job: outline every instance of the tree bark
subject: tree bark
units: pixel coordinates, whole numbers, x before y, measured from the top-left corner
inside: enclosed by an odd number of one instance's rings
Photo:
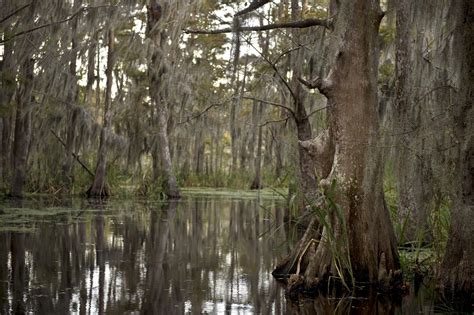
[[[195,170],[194,168],[195,173],[199,175],[203,173],[204,169],[204,159],[205,145],[203,139],[203,126],[199,123],[197,123],[196,126],[197,130],[195,135],[194,154]]]
[[[238,140],[238,132],[236,124],[236,117],[239,103],[240,103],[240,89],[239,71],[240,49],[240,33],[237,31],[233,34],[234,40],[234,48],[232,64],[233,67],[232,70],[231,84],[234,88],[234,94],[231,100],[230,108],[229,125],[231,140],[231,164],[230,173],[233,174],[237,170],[238,152],[237,154],[238,148],[237,142]],[[234,18],[234,29],[237,30],[240,23],[238,18]]]
[[[410,62],[411,51],[410,44],[410,17],[413,9],[408,0],[401,0],[397,3],[396,36],[396,79],[395,85],[396,101],[394,123],[397,136],[397,148],[395,162],[398,191],[398,210],[399,220],[403,226],[401,235],[398,235],[398,239],[401,244],[420,240],[429,241],[431,237],[429,231],[428,221],[432,192],[429,168],[427,161],[429,159],[424,152],[417,126],[416,118],[411,107],[417,106],[411,90],[412,82],[410,75],[411,71]]]
[[[13,149],[13,178],[10,195],[13,197],[23,198],[23,192],[27,174],[27,163],[28,151],[31,133],[31,109],[33,98],[32,94],[34,73],[34,65],[35,61],[28,55],[21,66],[21,75],[24,80],[21,84],[17,92],[17,103],[15,117],[15,123]]]
[[[313,286],[326,281],[331,274],[345,277],[352,275],[351,280],[373,283],[393,284],[392,280],[400,276],[398,255],[393,227],[384,201],[383,186],[383,176],[384,162],[379,142],[379,121],[377,109],[378,102],[377,97],[378,29],[382,14],[378,1],[374,0],[341,1],[332,39],[335,51],[331,71],[327,78],[321,82],[320,90],[328,97],[335,148],[334,162],[329,176],[320,183],[330,193],[333,180],[336,184],[335,190],[330,198],[336,205],[330,206],[326,220],[330,223],[330,228],[324,227],[321,239],[317,245],[310,239],[307,244],[306,256],[309,262],[305,270],[300,270],[306,286]],[[340,257],[348,257],[348,262],[342,263]]]
[[[164,31],[160,29],[158,24],[163,14],[161,5],[157,1],[153,1],[148,8],[148,37],[153,41],[153,51],[149,67],[149,85],[150,95],[156,107],[158,128],[157,136],[159,145],[159,154],[161,162],[163,179],[162,186],[164,192],[169,198],[176,199],[181,197],[177,181],[172,169],[172,165],[168,133],[168,119],[169,115],[168,106],[164,97],[163,92],[164,87],[162,82],[163,76],[166,70],[164,65],[161,62],[164,57],[162,53],[162,41],[166,40],[166,35]]]
[[[66,104],[70,119],[69,123],[67,125],[67,134],[64,161],[62,167],[62,176],[63,186],[66,192],[70,192],[74,181],[73,176],[74,157],[73,157],[76,140],[76,131],[78,120],[78,110],[77,106],[78,95],[76,71],[77,71],[77,38],[78,16],[72,22],[72,29],[71,52],[70,50],[71,57],[68,79]],[[75,12],[81,4],[81,0],[75,0],[73,8]]]
[[[296,52],[296,56],[292,60],[292,70],[293,72],[291,86],[293,90],[294,114],[294,118],[296,126],[298,142],[312,139],[312,130],[305,106],[305,102],[307,97],[307,93],[297,79],[302,76],[304,59],[304,50],[300,49]],[[314,158],[302,146],[298,145],[299,165],[298,183],[300,190],[303,194],[300,199],[299,205],[300,215],[304,213],[307,205],[314,204],[318,196],[318,181],[315,171]],[[291,0],[291,11],[293,21],[298,21],[301,17],[301,10],[299,7],[298,0]],[[299,43],[300,39],[297,31],[293,31],[293,40]]]
[[[6,188],[8,179],[11,174],[11,130],[13,113],[12,112],[11,103],[15,89],[15,69],[13,59],[13,51],[12,42],[8,42],[4,44],[3,59],[0,63],[1,82],[2,92],[0,95],[0,121],[1,125],[0,132],[0,183],[1,181],[0,189]]]
[[[93,38],[88,50],[87,65],[87,82],[85,90],[84,103],[87,105],[92,105],[92,91],[94,83],[96,78],[95,73],[96,55],[96,51],[99,39],[98,36],[98,31]]]
[[[456,187],[453,198],[453,203],[451,216],[452,220],[445,255],[439,273],[439,277],[442,285],[449,291],[456,293],[460,292],[472,298],[474,287],[474,197],[473,189],[474,185],[474,112],[473,107],[474,89],[474,4],[470,0],[465,0],[452,3],[456,26],[454,33],[453,51],[455,51],[455,62],[460,73],[458,80],[459,89],[455,97],[453,122],[456,141],[459,146],[457,150],[458,157],[456,165],[455,176],[453,183]]]
[[[261,119],[263,115],[264,105],[260,103],[255,102],[254,105],[258,106],[257,122],[258,124],[258,136],[256,152],[255,162],[255,176],[253,181],[250,187],[250,189],[259,189],[263,188],[261,180],[261,175],[262,153],[262,139],[263,135],[262,134],[262,130],[263,126],[260,125]]]
[[[87,193],[88,197],[106,197],[110,195],[110,192],[107,185],[106,180],[107,157],[108,149],[108,134],[110,133],[111,117],[111,113],[110,109],[112,100],[111,101],[111,96],[113,79],[112,75],[115,62],[114,47],[115,38],[113,29],[110,29],[107,34],[108,38],[108,50],[106,76],[106,86],[103,117],[103,124],[100,135],[100,140],[95,175],[93,183]]]

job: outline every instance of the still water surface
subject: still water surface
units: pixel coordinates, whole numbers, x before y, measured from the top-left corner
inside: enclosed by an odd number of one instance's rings
[[[283,288],[271,277],[271,272],[280,257],[287,253],[293,234],[283,227],[283,201],[276,199],[249,199],[206,197],[195,197],[172,203],[146,200],[111,200],[104,204],[84,200],[54,201],[48,200],[32,200],[3,203],[0,212],[0,314],[32,313],[37,314],[214,314],[345,314],[349,313],[368,314],[400,314],[433,313],[436,308],[432,293],[426,290],[398,299],[376,296],[356,298],[352,297],[341,298],[321,297],[294,305],[286,301]]]

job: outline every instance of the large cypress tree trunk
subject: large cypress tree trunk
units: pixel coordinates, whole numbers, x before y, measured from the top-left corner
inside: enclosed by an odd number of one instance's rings
[[[342,276],[353,275],[354,280],[374,283],[389,280],[389,274],[399,273],[399,263],[394,232],[384,200],[383,187],[384,162],[379,139],[379,126],[377,90],[378,30],[382,14],[377,0],[347,0],[340,2],[332,39],[332,47],[334,54],[331,72],[325,80],[318,80],[315,86],[326,95],[330,109],[332,135],[335,145],[335,153],[331,173],[320,183],[328,192],[333,182],[336,184],[334,193],[331,197],[337,207],[329,207],[326,220],[330,223],[330,228],[324,228],[320,242],[316,243],[306,236],[305,253],[307,264],[300,266],[300,275],[292,280],[304,278],[306,285],[311,286],[323,282],[330,274]],[[287,263],[281,265],[275,270],[274,274],[295,272],[295,268]],[[304,254],[298,251],[297,256]],[[310,230],[306,234],[315,233]],[[290,263],[295,261],[289,258]]]
[[[398,210],[399,220],[403,225],[402,234],[398,236],[400,243],[412,242],[419,240],[429,241],[432,237],[429,231],[428,220],[433,193],[433,183],[430,174],[429,158],[424,147],[423,135],[420,131],[420,120],[418,112],[420,107],[413,86],[417,85],[410,58],[412,54],[410,26],[414,18],[412,13],[415,9],[412,1],[401,0],[396,3],[396,64],[395,91],[396,95],[394,113],[394,130],[396,143],[395,162],[395,170],[398,188]]]
[[[149,67],[149,85],[150,95],[156,107],[158,128],[157,136],[159,145],[158,152],[161,163],[161,172],[164,178],[163,179],[162,187],[165,194],[170,198],[180,198],[180,192],[176,178],[173,172],[168,133],[168,124],[169,110],[164,95],[163,76],[166,71],[165,65],[162,62],[163,55],[162,50],[163,43],[166,39],[166,34],[158,24],[165,13],[162,6],[154,0],[148,8],[148,36],[152,41],[153,51]]]
[[[111,103],[112,77],[115,60],[114,55],[114,32],[111,28],[108,32],[108,51],[106,75],[106,89],[104,105],[103,120],[103,124],[100,135],[100,140],[95,175],[93,183],[87,193],[88,197],[106,197],[111,195],[107,186],[106,179],[107,155],[108,151],[108,135],[110,131],[111,119],[111,114],[110,109]]]
[[[453,60],[456,64],[456,69],[461,76],[457,77],[459,89],[454,98],[455,102],[453,111],[454,135],[458,145],[456,169],[453,184],[455,186],[453,199],[451,228],[445,254],[439,274],[440,281],[445,288],[454,292],[463,292],[469,296],[474,291],[474,195],[473,191],[474,183],[474,111],[473,106],[474,92],[474,4],[470,0],[452,2],[452,15],[456,20],[452,50],[454,53]]]

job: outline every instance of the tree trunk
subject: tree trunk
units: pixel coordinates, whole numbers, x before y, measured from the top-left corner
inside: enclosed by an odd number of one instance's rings
[[[460,292],[472,298],[474,287],[474,197],[473,189],[474,185],[474,112],[473,107],[474,89],[474,4],[470,0],[452,2],[454,14],[450,15],[456,18],[456,26],[453,43],[454,61],[460,74],[458,81],[459,90],[455,97],[453,123],[454,121],[454,133],[459,147],[457,151],[458,156],[453,184],[456,188],[453,199],[451,228],[444,258],[439,273],[441,284],[448,290],[455,293]]]
[[[379,142],[379,121],[377,109],[377,98],[378,28],[382,15],[378,1],[374,0],[341,1],[335,25],[332,46],[335,50],[331,73],[319,86],[320,91],[327,96],[331,119],[335,148],[335,156],[331,172],[327,179],[323,179],[320,184],[329,192],[329,198],[336,204],[329,207],[326,219],[330,224],[330,228],[324,227],[320,242],[316,245],[312,239],[307,239],[305,256],[309,262],[301,272],[304,276],[304,284],[311,287],[326,281],[331,274],[345,278],[348,285],[347,276],[351,275],[351,280],[374,283],[387,281],[399,276],[399,263],[395,237],[387,208],[384,201],[383,186],[383,176],[384,162]],[[282,263],[273,274],[283,271],[293,273],[295,269]],[[331,187],[335,181],[335,191],[331,193]],[[307,234],[315,234],[309,230]],[[300,274],[295,278],[302,278]]]
[[[150,95],[157,109],[158,130],[157,135],[159,146],[159,154],[161,162],[163,178],[162,188],[165,194],[170,198],[180,198],[180,192],[177,181],[172,169],[172,165],[168,133],[168,120],[169,114],[168,109],[168,105],[165,100],[163,91],[165,88],[162,82],[163,76],[166,71],[164,64],[162,62],[163,55],[161,51],[162,41],[166,40],[166,35],[164,31],[160,29],[158,24],[162,15],[162,6],[153,0],[148,9],[148,35],[153,42],[154,47],[153,52],[149,66],[149,85]]]
[[[240,58],[240,33],[238,32],[233,33],[234,39],[233,66],[232,71],[231,86],[234,86],[234,94],[231,101],[229,128],[230,128],[231,144],[231,163],[230,174],[234,173],[237,169],[238,153],[237,155],[238,147],[238,132],[236,124],[236,118],[237,108],[240,102],[239,62]],[[236,30],[239,25],[239,18],[234,18],[234,26]]]
[[[96,51],[99,39],[98,37],[99,33],[97,32],[93,38],[91,43],[88,49],[87,66],[87,82],[85,90],[84,103],[89,106],[92,105],[92,89],[96,78],[95,73],[95,69]]]
[[[78,97],[77,82],[76,72],[77,70],[77,36],[78,18],[76,17],[72,22],[72,42],[70,54],[71,54],[71,59],[69,67],[69,74],[68,79],[66,105],[69,113],[70,119],[69,123],[67,125],[67,134],[64,161],[62,167],[62,179],[64,188],[66,192],[70,192],[73,184],[73,166],[74,160],[73,156],[76,139],[76,131],[78,120],[78,109],[76,109]],[[76,11],[81,4],[80,0],[75,0],[74,5],[74,11]]]
[[[400,0],[397,4],[396,35],[396,83],[395,87],[396,101],[394,123],[397,136],[397,148],[395,160],[398,191],[398,209],[399,221],[403,224],[402,235],[398,235],[399,243],[412,242],[419,240],[430,241],[430,236],[428,224],[430,194],[432,196],[431,182],[427,171],[428,167],[426,162],[429,158],[424,156],[423,144],[419,140],[418,129],[415,116],[410,109],[411,106],[417,106],[411,92],[412,81],[410,75],[411,71],[410,62],[411,51],[410,46],[410,17],[413,9],[410,5],[411,1],[405,0]]]
[[[296,56],[292,60],[292,69],[293,73],[291,85],[293,91],[292,95],[294,104],[295,121],[297,132],[297,137],[298,141],[304,141],[312,139],[312,129],[305,107],[305,102],[307,97],[307,93],[298,81],[298,78],[302,76],[304,57],[304,49],[300,49],[296,52]],[[314,158],[299,144],[298,149],[299,160],[298,179],[299,190],[304,194],[300,197],[299,206],[300,214],[303,214],[307,205],[314,204],[318,196],[318,183],[314,165]],[[291,0],[291,6],[292,20],[297,22],[301,17],[301,10],[299,7],[298,0]],[[292,36],[294,41],[299,42],[300,40],[298,30],[292,30]]]
[[[106,197],[110,195],[106,180],[107,155],[108,151],[108,138],[111,122],[111,113],[110,109],[111,105],[111,95],[113,79],[112,75],[115,61],[114,52],[114,46],[115,38],[113,29],[108,30],[108,51],[106,75],[106,86],[103,119],[103,124],[100,135],[100,140],[95,175],[93,183],[87,193],[88,197]]]
[[[255,161],[255,177],[250,187],[250,189],[262,189],[261,176],[262,153],[262,141],[263,133],[261,124],[261,120],[263,115],[263,111],[264,105],[262,104],[254,103],[254,106],[258,106],[257,122],[258,126],[258,136]]]
[[[15,116],[15,126],[13,148],[13,179],[11,189],[11,196],[21,198],[23,195],[23,190],[26,179],[28,150],[31,133],[31,108],[33,84],[34,70],[34,65],[35,61],[28,56],[27,56],[21,67],[21,75],[24,80],[20,85],[19,89],[17,92],[17,104]]]
[[[195,169],[195,173],[199,175],[203,173],[204,167],[204,153],[205,145],[203,141],[203,127],[200,123],[196,123],[196,128],[197,130],[195,134],[194,155]]]
[[[0,95],[0,171],[0,191],[6,188],[11,166],[11,121],[12,117],[11,102],[14,94],[15,86],[15,77],[12,59],[12,45],[8,41],[4,46],[4,50],[3,59],[0,63],[1,82],[2,92]]]

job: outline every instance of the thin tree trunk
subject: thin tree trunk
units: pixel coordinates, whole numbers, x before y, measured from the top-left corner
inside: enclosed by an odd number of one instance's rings
[[[98,45],[99,39],[99,32],[97,32],[93,38],[88,50],[87,65],[87,82],[85,91],[84,102],[87,105],[91,105],[92,101],[92,91],[94,83],[96,78],[95,74],[95,70],[96,50]]]
[[[255,177],[250,187],[250,189],[262,189],[261,176],[262,153],[262,141],[263,133],[262,128],[264,128],[260,125],[261,119],[263,115],[263,111],[264,105],[260,103],[261,104],[255,104],[254,102],[254,106],[257,105],[258,107],[257,121],[258,127],[258,137],[256,154],[255,161]]]
[[[10,41],[3,44],[3,59],[0,63],[0,80],[2,91],[0,94],[0,119],[2,126],[0,136],[0,186],[1,191],[8,188],[11,174],[12,164],[11,139],[12,127],[13,111],[11,107],[11,104],[15,90],[15,76],[16,70],[13,53],[13,42]],[[6,12],[11,10],[11,3],[7,2],[4,7]],[[11,27],[4,26],[4,32],[11,32]]]
[[[197,132],[196,130],[194,149],[194,156],[195,156],[194,160],[195,164],[195,173],[199,175],[203,173],[204,167],[204,147],[203,136],[203,132],[201,124],[197,123],[196,126]]]
[[[168,106],[163,94],[164,87],[162,82],[163,76],[166,70],[161,59],[164,57],[161,52],[162,41],[166,40],[165,32],[161,30],[158,24],[163,13],[162,6],[153,0],[148,9],[148,36],[153,40],[153,44],[155,45],[149,66],[149,88],[151,97],[157,109],[158,130],[157,135],[159,146],[159,154],[161,162],[163,179],[162,187],[165,194],[170,198],[180,198],[180,192],[176,178],[173,172],[172,165],[168,133],[168,123],[169,113]]]
[[[114,46],[115,38],[113,29],[110,29],[107,34],[108,38],[108,51],[106,75],[106,86],[103,119],[103,125],[101,130],[99,148],[94,181],[90,189],[88,190],[87,195],[91,197],[108,197],[110,194],[106,181],[107,153],[108,153],[108,138],[111,122],[111,113],[110,109],[112,100],[111,99],[111,95],[113,78],[112,77],[115,60],[114,53]]]
[[[72,22],[72,41],[70,55],[71,53],[71,59],[69,69],[68,83],[67,87],[68,89],[66,103],[71,121],[67,125],[67,132],[65,154],[64,161],[62,167],[62,179],[65,190],[69,193],[72,188],[73,182],[73,172],[74,160],[73,155],[76,142],[76,131],[78,120],[78,109],[76,109],[78,97],[76,72],[77,70],[77,36],[78,18],[76,17]],[[81,0],[75,0],[74,5],[74,12],[81,4]]]
[[[293,72],[291,84],[293,90],[295,121],[298,141],[306,141],[312,139],[312,134],[311,125],[305,108],[306,92],[298,81],[298,78],[302,76],[302,68],[304,60],[304,49],[300,49],[296,52],[296,56],[292,59],[291,66]],[[318,195],[318,188],[317,176],[315,172],[314,161],[313,157],[299,144],[298,149],[299,160],[298,161],[299,165],[298,174],[298,185],[302,194],[299,199],[299,203],[300,216],[305,211],[306,205],[314,203]],[[299,6],[299,0],[291,0],[291,14],[294,21],[299,20],[301,16],[301,10]],[[297,30],[292,31],[294,41],[299,42],[299,34]]]
[[[31,133],[31,109],[33,82],[34,73],[33,73],[35,61],[28,56],[27,56],[21,67],[21,75],[24,79],[24,81],[17,92],[17,103],[15,117],[15,129],[13,147],[13,178],[11,190],[10,194],[14,197],[22,197],[27,174],[27,164],[28,150]]]

